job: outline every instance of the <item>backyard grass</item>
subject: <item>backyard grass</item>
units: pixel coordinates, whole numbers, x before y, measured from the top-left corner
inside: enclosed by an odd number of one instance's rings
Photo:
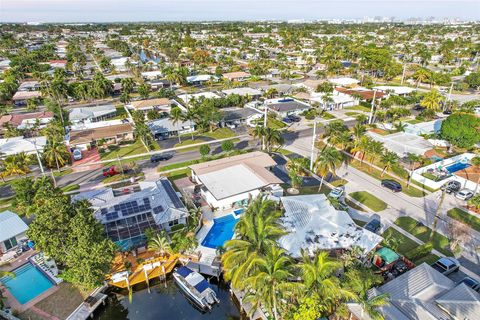
[[[410,217],[399,217],[394,223],[420,240],[424,242],[428,242],[430,238],[431,229],[425,226],[419,224],[419,222],[414,219]],[[444,236],[436,232],[434,233],[433,240],[433,248],[447,256],[453,256],[453,255],[449,248],[449,240]]]
[[[465,211],[459,208],[453,208],[449,210],[448,209],[447,215],[452,218],[460,222],[469,226],[477,231],[480,231],[480,218],[476,217],[476,216]]]
[[[352,160],[349,165],[365,173],[379,180],[386,179],[390,179],[394,180],[398,182],[402,185],[402,192],[412,197],[423,197],[425,194],[425,192],[419,189],[412,186],[407,187],[407,184],[401,180],[396,179],[387,173],[382,176],[380,170],[371,167],[367,164],[362,164],[357,160]]]
[[[101,160],[114,160],[118,157],[132,156],[140,154],[147,153],[147,151],[145,147],[141,141],[138,140],[133,143],[126,145],[121,145],[115,148],[114,150],[105,152],[100,154]],[[156,151],[161,149],[155,142],[154,147],[151,151]],[[145,158],[149,158],[150,156],[146,154]]]
[[[349,194],[352,198],[363,204],[368,207],[372,210],[376,212],[382,211],[386,209],[387,208],[387,204],[385,202],[366,191],[360,191],[358,192],[354,192]]]
[[[120,105],[116,106],[116,116],[112,119],[123,119],[127,117],[127,113],[123,105]]]

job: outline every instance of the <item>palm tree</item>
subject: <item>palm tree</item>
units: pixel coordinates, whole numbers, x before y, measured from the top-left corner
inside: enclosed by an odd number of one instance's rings
[[[3,174],[6,176],[18,175],[22,175],[26,174],[30,172],[29,166],[31,163],[31,158],[23,152],[16,154],[7,156],[3,162],[4,170]]]
[[[291,181],[291,184],[292,188],[297,188],[297,189],[301,186],[302,182],[302,177],[304,169],[303,168],[302,163],[302,159],[300,158],[292,158],[294,159],[289,159],[286,165],[286,167],[288,170],[288,174]]]
[[[384,318],[382,314],[377,309],[381,307],[389,304],[388,294],[381,294],[371,297],[367,294],[368,290],[373,287],[382,283],[384,279],[380,276],[375,274],[370,270],[366,269],[352,269],[345,274],[346,282],[350,290],[356,294],[356,298],[353,300],[361,306],[362,312],[365,311],[372,320],[383,320]]]
[[[324,251],[320,251],[311,256],[306,251],[302,251],[302,262],[299,267],[305,291],[308,295],[318,295],[319,301],[323,301],[327,313],[331,314],[335,309],[339,301],[349,299],[355,299],[356,295],[351,291],[345,288],[342,288],[340,279],[335,276],[336,271],[342,267],[341,263],[328,257],[328,252]]]
[[[408,153],[407,156],[407,160],[409,161],[410,165],[410,171],[407,187],[410,185],[413,171],[414,169],[415,164],[420,162],[422,158],[418,155],[413,153]]]
[[[276,203],[271,200],[267,200],[264,196],[260,195],[254,199],[238,222],[235,227],[236,238],[228,241],[224,245],[226,251],[222,256],[221,260],[223,265],[225,279],[230,282],[233,288],[243,289],[245,285],[244,279],[249,276],[253,267],[252,263],[259,256],[266,253],[269,248],[277,245],[276,241],[286,233],[277,219],[281,216],[281,211],[277,210]]]
[[[441,102],[446,98],[440,94],[437,90],[432,90],[426,94],[420,103],[420,105],[424,107],[429,110],[432,110],[436,112],[440,110],[440,106]]]
[[[426,81],[430,78],[430,74],[431,72],[424,68],[420,68],[416,70],[413,76],[416,82],[416,85],[417,89],[420,83],[424,83]]]
[[[262,138],[263,142],[262,147],[262,151],[265,147],[264,136],[264,127],[260,125],[258,125],[253,129],[252,134],[252,136],[255,138]]]
[[[65,145],[61,136],[55,135],[48,137],[48,141],[44,149],[43,156],[46,164],[50,167],[56,166],[58,171],[60,171],[60,167],[62,167],[68,163],[70,159],[70,153]]]
[[[387,151],[383,153],[381,157],[381,161],[384,165],[381,175],[382,178],[383,176],[386,171],[391,169],[394,165],[398,163],[399,159],[398,155],[396,153],[389,151]]]
[[[189,106],[187,106],[186,111],[184,114],[184,119],[185,121],[189,121],[193,123],[197,117],[197,111],[193,108]],[[191,135],[191,139],[194,140],[194,133],[192,130]]]
[[[182,111],[179,107],[173,107],[170,112],[169,117],[172,122],[172,123],[174,126],[179,122],[184,120],[185,118],[185,117]],[[181,143],[181,139],[180,132],[178,132],[178,135],[179,143]]]
[[[380,141],[371,141],[369,146],[370,160],[371,164],[374,165],[374,163],[377,157],[382,155],[384,150],[383,145]]]
[[[314,165],[314,169],[315,173],[321,176],[321,180],[318,191],[320,191],[323,185],[324,179],[328,173],[330,173],[335,176],[336,174],[336,169],[343,163],[344,159],[341,153],[336,148],[332,147],[325,147],[319,154],[316,160]]]
[[[274,128],[266,127],[263,131],[265,140],[265,144],[267,152],[270,153],[275,146],[281,146],[284,142],[284,140],[282,136],[280,131]]]
[[[162,256],[169,255],[173,252],[172,251],[166,232],[162,230],[162,231],[155,234],[148,242],[148,248],[155,251],[156,252]]]
[[[279,248],[272,246],[264,257],[258,257],[252,261],[252,265],[255,270],[253,274],[245,278],[245,284],[248,290],[245,296],[244,301],[252,304],[250,317],[261,304],[273,315],[273,319],[279,319],[278,309],[281,305],[280,300],[299,290],[301,283],[288,281],[294,276],[292,272],[292,259],[286,255],[284,249]]]

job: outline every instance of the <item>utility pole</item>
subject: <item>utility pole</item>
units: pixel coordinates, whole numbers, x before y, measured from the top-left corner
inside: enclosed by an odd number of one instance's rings
[[[371,124],[372,124],[373,120],[373,115],[375,104],[376,92],[378,91],[374,90],[373,98],[372,99],[370,115],[368,123]]]
[[[406,65],[404,65],[403,68],[402,76],[401,81],[401,85],[403,85],[406,71]]]
[[[265,104],[264,109],[264,129],[268,128],[267,127],[268,108]],[[262,150],[265,150],[265,137],[263,134],[262,141]]]
[[[45,176],[45,174],[42,162],[37,148],[36,142],[36,138],[34,138],[33,142],[35,149],[36,155],[40,168],[42,175]]]
[[[317,123],[315,121],[314,123],[313,131],[312,142],[311,155],[310,162],[310,166],[309,168],[311,172],[313,170],[314,156],[315,147],[316,133],[316,127]]]
[[[441,208],[445,198],[446,192],[446,188],[443,188],[440,198],[439,203],[436,209],[432,226],[431,231],[430,237],[429,238],[429,242],[432,242],[433,240],[434,234],[436,231],[438,220],[440,216],[440,214]]]

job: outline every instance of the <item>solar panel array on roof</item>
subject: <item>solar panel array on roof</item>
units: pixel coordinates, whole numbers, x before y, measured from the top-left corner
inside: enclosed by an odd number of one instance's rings
[[[164,211],[163,207],[161,205],[153,208],[153,212],[154,214],[158,214]]]
[[[110,220],[118,219],[118,212],[114,211],[115,212],[106,213],[105,218],[106,216],[107,221],[112,221]]]
[[[169,181],[165,179],[166,180],[162,179],[161,181],[162,185],[167,193],[173,204],[175,208],[183,208],[184,206]]]
[[[121,203],[117,205],[114,206],[114,212],[121,212],[122,216],[127,216],[139,213],[139,212],[143,212],[151,209],[150,201],[146,198],[144,198],[144,204],[139,206],[137,201],[132,201]]]

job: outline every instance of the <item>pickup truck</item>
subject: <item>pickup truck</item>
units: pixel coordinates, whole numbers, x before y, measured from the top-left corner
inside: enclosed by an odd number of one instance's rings
[[[431,266],[438,271],[444,275],[447,275],[454,272],[458,272],[460,267],[460,265],[459,261],[453,258],[447,257],[442,257],[433,264]]]

